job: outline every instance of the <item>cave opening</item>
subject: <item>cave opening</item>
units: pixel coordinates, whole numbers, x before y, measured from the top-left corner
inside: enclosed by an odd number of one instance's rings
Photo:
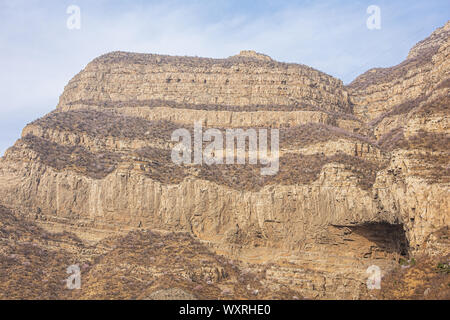
[[[396,254],[400,257],[409,258],[409,242],[406,236],[403,224],[375,223],[368,223],[360,225],[348,227],[355,233],[376,244],[383,251],[390,254]]]

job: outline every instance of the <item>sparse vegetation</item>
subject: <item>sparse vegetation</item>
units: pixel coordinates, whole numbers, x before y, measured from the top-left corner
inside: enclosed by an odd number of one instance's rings
[[[436,264],[436,257],[425,256],[421,256],[414,260],[409,261],[404,260],[399,267],[394,270],[382,279],[381,286],[381,290],[376,296],[381,299],[398,300],[446,300],[450,299],[450,275],[448,267],[448,263],[442,263]],[[450,257],[441,257],[440,261],[449,261]]]
[[[405,62],[391,68],[370,70],[345,88],[339,80],[303,65],[276,62],[269,57],[250,52],[225,59],[215,59],[115,52],[97,58],[68,83],[57,110],[28,125],[22,137],[0,160],[0,202],[9,201],[14,212],[0,205],[0,299],[149,299],[170,298],[208,299],[299,299],[302,293],[312,298],[364,298],[365,294],[372,299],[450,299],[449,235],[446,223],[446,190],[450,182],[448,118],[450,104],[448,71],[442,62],[449,59],[434,41],[418,43]],[[183,127],[193,134],[193,116],[197,121],[236,125],[248,130],[252,120],[280,130],[280,169],[274,176],[262,176],[262,164],[206,165],[176,165],[171,159],[172,132]],[[370,265],[380,266],[383,275],[381,291],[366,292],[365,272]],[[71,291],[66,289],[67,267],[74,264],[82,268],[82,289]],[[68,232],[52,233],[41,228],[40,224],[49,230],[70,230],[89,240],[85,241]],[[205,180],[217,185],[207,191]],[[440,37],[448,41],[447,27]],[[149,121],[154,117],[172,121]],[[379,132],[386,133],[376,141]]]
[[[0,207],[0,299],[159,299],[161,292],[173,292],[197,299],[252,299],[256,289],[260,299],[289,299],[293,296],[301,296],[299,292],[289,289],[284,285],[279,285],[279,289],[274,291],[262,285],[260,281],[265,279],[265,272],[253,271],[244,271],[238,263],[230,263],[225,257],[214,254],[204,245],[186,233],[170,233],[162,234],[146,230],[142,231],[134,231],[124,236],[115,236],[104,239],[94,246],[87,245],[76,237],[68,233],[60,234],[49,233],[30,222],[17,217],[4,207]],[[66,280],[69,276],[66,272],[67,266],[78,264],[82,271],[82,284],[80,290],[67,290]],[[176,295],[167,297],[175,299],[180,297]],[[228,294],[223,295],[225,285]]]
[[[100,111],[90,110],[79,110],[81,111],[58,112],[54,112],[31,123],[31,124],[39,126],[45,129],[56,129],[64,132],[81,133],[97,138],[104,137],[112,137],[132,139],[153,140],[159,140],[170,141],[170,136],[173,131],[179,128],[179,125],[166,121],[150,121],[136,117],[128,116],[109,110]]]
[[[99,179],[103,178],[115,169],[121,158],[120,154],[105,151],[100,153],[93,153],[80,146],[70,146],[60,145],[50,141],[31,135],[27,135],[16,144],[15,148],[24,147],[34,152],[39,160],[44,164],[59,170],[69,169],[94,178]]]
[[[100,107],[106,110],[113,111],[114,109],[128,107],[143,107],[150,108],[167,107],[175,109],[200,110],[207,111],[219,111],[242,112],[274,111],[279,112],[304,111],[313,111],[325,113],[331,116],[329,124],[334,124],[337,119],[346,120],[352,120],[361,123],[361,120],[352,114],[348,113],[325,109],[311,104],[303,103],[299,103],[294,101],[289,105],[256,105],[238,106],[218,104],[199,104],[179,103],[174,101],[155,99],[150,100],[138,100],[116,101],[79,100],[73,102],[69,102],[67,105],[71,106],[75,105],[92,106]]]
[[[283,128],[280,131],[280,143],[282,147],[301,147],[310,145],[315,143],[329,141],[337,140],[342,138],[361,143],[366,143],[375,147],[375,142],[365,136],[356,133],[350,132],[338,127],[316,123],[309,123],[305,125]]]
[[[418,68],[428,63],[432,62],[431,58],[437,53],[439,46],[433,46],[427,48],[423,50],[416,56],[406,60],[396,66],[388,68],[378,68],[372,69],[363,74],[355,79],[348,87],[355,90],[363,90],[373,85],[377,85],[383,83],[388,83],[393,81],[397,79],[402,79],[406,75],[409,70],[413,69]]]
[[[442,262],[437,264],[437,270],[439,273],[450,274],[450,266],[449,262]]]

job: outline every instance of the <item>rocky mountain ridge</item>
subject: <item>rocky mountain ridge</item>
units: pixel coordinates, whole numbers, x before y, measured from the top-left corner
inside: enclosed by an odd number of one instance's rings
[[[449,188],[450,178],[449,155],[450,136],[449,125],[449,22],[413,48],[406,61],[392,68],[370,70],[345,87],[340,80],[306,66],[276,62],[267,56],[250,51],[225,59],[192,58],[115,52],[96,58],[68,83],[55,110],[25,127],[22,136],[0,161],[0,203],[20,217],[53,232],[70,231],[91,245],[103,239],[141,229],[190,234],[215,253],[251,266],[256,270],[263,264],[272,264],[265,272],[266,285],[274,290],[280,285],[306,298],[363,298],[369,296],[365,287],[367,267],[377,265],[387,275],[400,261],[414,255],[449,256],[450,250],[447,239],[450,222]],[[171,133],[178,128],[192,129],[195,121],[200,121],[205,128],[276,128],[280,130],[280,170],[275,176],[262,177],[256,165],[177,166],[170,160]]]

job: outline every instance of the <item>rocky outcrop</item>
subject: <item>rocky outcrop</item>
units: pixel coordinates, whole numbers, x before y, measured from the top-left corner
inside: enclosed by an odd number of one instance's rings
[[[370,122],[371,125],[376,126],[378,131],[382,130],[382,134],[393,128],[382,128],[399,118],[403,118],[415,107],[434,101],[436,97],[448,96],[448,81],[450,70],[449,56],[450,52],[450,22],[443,27],[437,30],[428,38],[419,43],[413,48],[405,61],[398,65],[390,68],[371,69],[353,81],[348,87],[350,97],[355,115]]]
[[[263,59],[256,53],[246,53],[226,59],[216,59],[177,57],[119,52],[114,52],[100,57],[91,62],[87,67],[70,81],[60,99],[59,108],[75,103],[80,100],[93,100],[98,102],[137,101],[159,99],[180,103],[240,106],[311,104],[317,105],[325,109],[337,111],[348,110],[348,100],[346,92],[341,81],[311,68],[302,65],[282,63],[271,60]]]
[[[248,265],[242,265],[213,253],[203,244],[186,233],[151,232],[146,230],[134,231],[126,235],[117,234],[91,245],[68,233],[50,233],[34,224],[34,222],[18,218],[5,208],[0,206],[0,300],[25,299],[42,299],[46,300],[73,299],[133,299],[158,300],[187,299],[191,300],[204,299],[290,299],[301,296],[298,290],[292,290],[287,285],[271,280],[271,285],[277,285],[276,292],[262,285],[266,280],[265,269],[255,270]],[[73,275],[79,276],[81,287],[75,291],[67,288]],[[77,272],[67,272],[68,268]]]
[[[56,110],[24,128],[22,136],[0,161],[0,202],[20,216],[33,221],[48,230],[74,232],[86,241],[95,242],[111,235],[123,234],[139,229],[189,233],[216,253],[222,254],[264,274],[263,284],[275,292],[282,286],[310,298],[366,298],[366,269],[372,265],[380,266],[384,275],[396,266],[400,258],[421,253],[443,256],[449,253],[449,246],[433,240],[450,225],[448,144],[450,137],[448,118],[449,94],[449,23],[413,48],[406,61],[393,68],[371,70],[346,87],[339,80],[303,65],[280,63],[262,54],[246,51],[227,59],[190,58],[116,52],[96,58],[66,86]],[[194,122],[201,122],[204,128],[278,128],[280,133],[280,168],[274,176],[260,175],[261,165],[177,165],[170,159],[172,131],[183,127],[193,133]],[[188,297],[192,292],[174,282],[177,294]],[[160,288],[162,297],[173,291]],[[103,296],[90,291],[91,298]]]

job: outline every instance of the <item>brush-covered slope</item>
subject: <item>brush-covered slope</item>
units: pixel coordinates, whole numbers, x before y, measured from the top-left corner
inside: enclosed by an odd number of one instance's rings
[[[270,262],[276,265],[265,274],[274,281],[300,290],[302,296],[316,298],[358,298],[363,296],[368,265],[379,265],[385,274],[409,254],[423,253],[444,256],[450,251],[446,242],[435,241],[436,234],[448,232],[450,221],[449,198],[448,57],[448,24],[414,47],[406,61],[394,68],[370,70],[345,88],[339,80],[302,65],[280,63],[260,54],[248,51],[227,59],[188,58],[117,52],[96,58],[67,85],[56,110],[28,125],[23,131],[22,136],[0,161],[0,203],[51,231],[70,230],[86,240],[98,241],[106,237],[140,228],[188,233],[208,244],[213,251],[255,266]],[[178,128],[187,128],[192,134],[195,121],[200,121],[204,128],[278,128],[280,132],[280,165],[278,173],[272,176],[261,176],[261,165],[175,165],[171,159],[171,133]],[[102,297],[101,290],[91,289],[91,297]],[[90,278],[90,286],[98,289],[95,278]]]
[[[0,207],[0,300],[21,299],[135,299],[144,300],[179,299],[186,300],[209,299],[290,299],[301,297],[299,292],[266,276],[269,266],[254,268],[250,265],[244,265],[213,253],[203,244],[184,233],[156,233],[143,230],[110,237],[94,245],[86,243],[69,233],[50,233],[28,221],[16,216],[4,207]],[[67,273],[67,267],[78,265],[81,278],[81,289],[68,289],[67,282],[71,273]]]

